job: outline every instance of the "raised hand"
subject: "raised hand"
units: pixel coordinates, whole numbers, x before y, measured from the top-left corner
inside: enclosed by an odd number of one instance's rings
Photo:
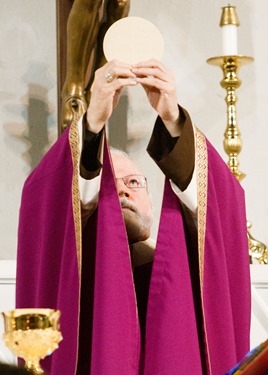
[[[91,92],[90,101],[87,113],[88,130],[98,133],[102,128],[111,115],[118,102],[122,88],[128,86],[135,86],[137,83],[135,74],[131,69],[131,65],[115,60],[114,60],[109,62],[95,72],[95,76]]]
[[[133,65],[132,72],[137,76],[136,80],[144,89],[151,105],[157,112],[162,119],[168,129],[173,136],[176,136],[180,134],[179,123],[179,110],[177,102],[176,87],[174,75],[161,63],[158,60],[153,59]]]

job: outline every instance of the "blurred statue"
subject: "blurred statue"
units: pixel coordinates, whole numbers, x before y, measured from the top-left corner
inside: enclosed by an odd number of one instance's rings
[[[67,71],[65,80],[62,91],[62,119],[61,130],[63,130],[72,122],[73,116],[73,111],[77,111],[81,115],[87,110],[90,93],[90,89],[94,76],[94,72],[106,62],[103,52],[103,40],[106,32],[111,25],[116,21],[128,15],[130,6],[130,0],[74,0],[72,8],[69,15],[67,26]]]
[[[247,221],[247,231],[249,247],[250,263],[253,264],[253,260],[257,260],[260,264],[268,264],[268,249],[264,243],[255,239],[252,235],[251,236],[250,230],[252,226],[251,222]]]

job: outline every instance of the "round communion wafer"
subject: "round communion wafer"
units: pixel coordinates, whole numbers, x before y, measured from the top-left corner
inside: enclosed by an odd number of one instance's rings
[[[162,59],[164,48],[164,43],[162,35],[155,25],[145,19],[138,17],[127,17],[121,19],[113,24],[106,32],[103,43],[104,54],[108,62],[115,59],[131,64],[145,61],[154,58],[158,60]]]

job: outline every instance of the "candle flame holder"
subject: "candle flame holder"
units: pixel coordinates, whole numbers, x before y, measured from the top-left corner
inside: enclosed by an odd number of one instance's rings
[[[240,22],[237,15],[236,10],[236,6],[233,6],[230,5],[222,7],[222,13],[220,21],[220,26],[222,27],[226,25],[233,25],[240,26]]]
[[[236,106],[237,100],[236,90],[241,86],[241,81],[238,76],[238,72],[240,67],[246,64],[253,62],[254,58],[247,56],[236,55],[232,56],[221,56],[209,58],[207,61],[210,65],[219,66],[223,72],[223,78],[220,82],[221,86],[228,92],[225,99],[227,106],[227,126],[224,135],[224,149],[229,158],[227,164],[238,181],[241,182],[246,175],[239,170],[239,163],[238,156],[242,148],[242,144],[241,133],[237,123]],[[250,230],[252,225],[248,220],[247,225],[247,230],[249,249],[250,263],[253,263],[253,258],[261,264],[268,264],[268,249],[265,244],[257,240],[251,235]]]

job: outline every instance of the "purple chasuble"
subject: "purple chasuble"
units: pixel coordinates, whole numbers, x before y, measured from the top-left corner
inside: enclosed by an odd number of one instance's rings
[[[73,375],[75,371],[77,352],[77,339],[79,304],[79,278],[77,248],[75,234],[74,217],[72,203],[72,188],[73,166],[67,130],[45,156],[40,163],[27,179],[23,188],[19,222],[18,237],[17,271],[16,288],[16,308],[49,308],[61,310],[60,327],[64,338],[55,352],[45,360],[44,368],[50,374],[60,374]]]
[[[240,185],[212,146],[207,141],[208,159],[208,181],[206,227],[202,270],[203,276],[202,296],[205,322],[205,333],[208,351],[207,355],[208,367],[211,374],[223,374],[242,358],[249,349],[250,335],[250,324],[251,306],[249,261],[244,192]]]
[[[57,308],[61,310],[61,328],[63,339],[55,353],[44,361],[45,370],[52,375],[75,375],[78,359],[79,345],[86,345],[83,336],[83,323],[88,316],[80,317],[81,295],[84,300],[88,286],[93,299],[90,315],[90,334],[88,347],[89,369],[77,375],[197,375],[206,374],[221,375],[237,363],[249,349],[250,295],[249,290],[249,264],[243,191],[222,160],[199,132],[197,139],[197,163],[199,208],[198,215],[198,253],[200,317],[197,313],[195,289],[189,263],[191,249],[187,247],[183,216],[179,200],[166,180],[159,231],[155,253],[149,293],[144,344],[141,341],[138,313],[128,242],[108,151],[105,145],[101,186],[98,208],[94,215],[94,230],[86,235],[87,241],[83,241],[83,257],[79,246],[77,226],[79,215],[74,206],[76,192],[73,182],[73,156],[69,142],[72,129],[65,132],[29,177],[24,186],[20,213],[17,278],[17,307]],[[83,281],[81,276],[92,270],[81,263],[94,246],[94,257],[93,287]],[[87,346],[81,351],[86,354]]]
[[[250,318],[250,285],[249,262],[244,195],[243,190],[226,165],[215,150],[199,131],[197,131],[196,164],[198,179],[198,254],[202,324],[200,328],[200,317],[196,317],[197,306],[193,292],[195,285],[190,285],[197,279],[189,273],[189,260],[193,249],[187,249],[180,205],[177,198],[166,181],[160,225],[154,259],[147,314],[146,329],[145,369],[144,374],[148,375],[205,374],[222,375],[242,358],[249,348]],[[197,319],[199,326],[199,335],[197,327]]]

